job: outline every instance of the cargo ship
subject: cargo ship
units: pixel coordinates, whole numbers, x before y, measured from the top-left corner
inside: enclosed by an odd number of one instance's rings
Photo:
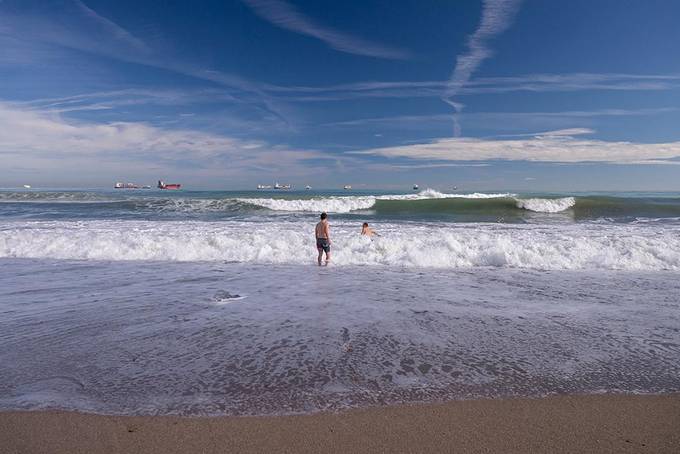
[[[169,190],[177,190],[181,188],[181,184],[170,183],[166,183],[159,179],[157,187],[158,189]]]

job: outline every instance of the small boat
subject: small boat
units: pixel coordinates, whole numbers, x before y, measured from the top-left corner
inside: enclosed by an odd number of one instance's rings
[[[312,188],[312,187],[308,185],[304,188],[307,190],[311,190]]]
[[[159,180],[157,186],[158,189],[169,190],[178,190],[181,188],[181,184],[167,184],[161,180]]]
[[[414,184],[413,186],[413,190],[417,190],[419,189],[419,185],[418,184]]]
[[[31,185],[24,184],[23,187],[23,188],[27,189],[31,189]]]
[[[290,184],[286,184],[282,185],[277,182],[274,186],[274,189],[281,190],[287,190],[291,189],[291,185]]]
[[[352,186],[350,185],[346,185],[342,188],[345,190],[351,190],[352,188]]]
[[[272,186],[270,185],[264,185],[258,184],[257,187],[258,190],[271,189],[272,189]]]
[[[458,189],[457,186],[453,186],[452,190],[453,189],[455,191]]]

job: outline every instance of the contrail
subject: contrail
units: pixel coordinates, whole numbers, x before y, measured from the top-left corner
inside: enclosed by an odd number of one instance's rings
[[[380,58],[400,60],[410,59],[410,54],[406,51],[371,42],[348,34],[332,28],[324,26],[298,11],[294,6],[283,0],[243,0],[258,16],[281,28],[300,34],[315,38],[325,43],[332,48],[345,53]]]
[[[464,105],[454,100],[461,90],[469,81],[472,75],[476,71],[483,61],[491,56],[492,52],[487,45],[488,41],[509,28],[522,0],[484,0],[481,20],[477,29],[468,39],[468,52],[457,57],[455,68],[447,84],[442,100],[450,105],[455,109],[454,119],[454,135],[458,137],[461,133],[461,128],[458,119]]]

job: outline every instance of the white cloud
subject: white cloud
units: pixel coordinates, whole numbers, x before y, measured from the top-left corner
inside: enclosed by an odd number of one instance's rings
[[[485,167],[490,165],[486,163],[430,163],[428,164],[401,164],[387,165],[391,168],[402,169],[420,169],[435,168],[458,167]]]
[[[444,138],[425,143],[391,147],[377,148],[355,152],[359,154],[375,155],[392,158],[408,158],[416,160],[463,161],[479,161],[502,160],[567,163],[598,162],[622,164],[665,164],[673,162],[668,160],[680,157],[680,142],[660,143],[649,144],[619,141],[608,141],[580,138],[576,135],[592,133],[594,131],[584,128],[555,131],[543,133],[530,138],[509,140],[490,140],[470,138]]]
[[[664,114],[680,111],[678,107],[664,107],[662,108],[625,109],[601,109],[589,111],[522,112],[472,112],[466,114],[466,123],[470,123],[487,128],[492,127],[497,128],[500,124],[503,129],[510,126],[521,125],[539,127],[535,124],[548,123],[554,128],[556,123],[572,123],[577,119],[585,118],[602,117],[645,116]],[[444,123],[450,122],[450,114],[436,114],[434,115],[409,115],[385,117],[361,118],[323,124],[324,127],[336,127],[347,128],[368,126],[402,130],[407,129],[430,129],[434,127],[439,127]],[[495,137],[511,137],[532,136],[536,133],[528,134],[499,134]]]
[[[159,128],[146,123],[129,122],[96,123],[67,120],[56,113],[21,109],[5,103],[0,103],[0,161],[4,169],[19,166],[50,170],[56,165],[70,164],[77,167],[84,164],[99,166],[103,162],[131,162],[130,168],[137,164],[162,164],[168,167],[196,166],[229,173],[247,172],[251,169],[261,167],[277,170],[285,169],[289,171],[302,168],[303,160],[325,158],[322,154],[312,151],[287,149],[283,147],[270,146],[264,142],[243,140],[196,130]]]
[[[298,11],[295,7],[282,0],[243,0],[247,5],[260,17],[277,26],[296,33],[313,37],[318,39],[337,50],[351,54],[390,59],[405,59],[409,57],[408,53],[404,51],[368,41],[321,25]]]
[[[567,129],[563,129],[543,132],[534,134],[536,138],[548,138],[571,137],[581,135],[593,134],[595,131],[589,128],[569,128]]]

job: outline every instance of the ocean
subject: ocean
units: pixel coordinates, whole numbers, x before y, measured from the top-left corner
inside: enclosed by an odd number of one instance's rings
[[[406,192],[366,191],[313,191],[1,190],[0,204],[0,409],[64,409],[113,414],[246,415],[301,413],[375,405],[474,398],[603,393],[661,393],[680,392],[680,193],[523,194],[510,192],[474,193],[427,190]],[[321,211],[329,212],[332,241],[332,266],[317,268],[313,228]],[[369,239],[358,234],[364,221],[381,235]]]

